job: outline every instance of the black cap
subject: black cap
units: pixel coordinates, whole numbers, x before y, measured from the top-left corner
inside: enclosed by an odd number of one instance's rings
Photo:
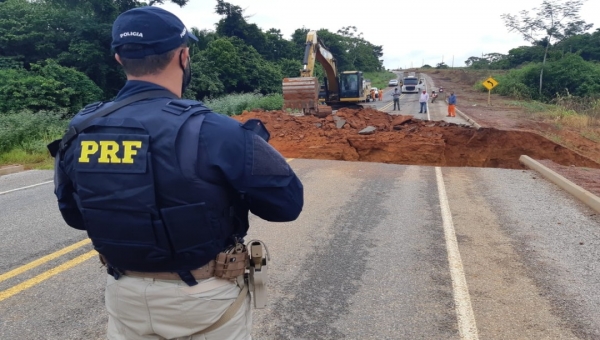
[[[112,28],[112,43],[111,47],[122,57],[130,59],[140,59],[150,55],[162,54],[178,47],[187,42],[189,38],[198,41],[198,39],[188,30],[180,19],[170,12],[158,7],[152,6],[145,6],[126,11],[117,17]],[[145,45],[143,49],[132,51],[123,51],[119,52],[117,48],[125,44],[138,44]]]

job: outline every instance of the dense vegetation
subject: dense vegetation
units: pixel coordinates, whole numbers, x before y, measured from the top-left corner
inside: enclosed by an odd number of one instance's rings
[[[62,135],[68,119],[86,104],[99,100],[111,100],[123,85],[126,79],[110,48],[112,22],[121,13],[131,8],[162,3],[166,0],[152,0],[148,3],[132,0],[0,0],[0,164],[11,162],[34,163],[44,159],[51,167],[44,144]],[[191,28],[200,41],[191,43],[193,79],[184,97],[205,101],[215,111],[232,115],[252,108],[277,109],[282,107],[281,84],[283,78],[299,76],[308,28],[298,28],[288,40],[276,27],[264,31],[256,25],[248,22],[241,7],[221,0],[215,0],[215,12],[221,16],[215,30],[202,30]],[[357,27],[349,26],[334,32],[324,29],[318,30],[319,37],[337,59],[339,71],[356,70],[375,73],[383,70],[381,59],[383,47],[372,44],[363,38]],[[184,7],[188,0],[170,0]],[[322,69],[316,66],[316,76],[322,77]]]
[[[111,26],[117,15],[125,10],[146,4],[132,0],[45,0],[39,1],[7,0],[0,3],[0,88],[0,112],[18,111],[24,109],[62,111],[72,115],[86,102],[111,99],[123,85],[124,77],[110,50]],[[258,92],[264,95],[281,91],[281,79],[288,76],[298,76],[303,56],[307,28],[297,29],[289,40],[284,38],[279,29],[272,28],[264,32],[255,24],[248,23],[241,8],[221,0],[217,0],[215,10],[222,17],[214,31],[192,29],[200,41],[192,45],[193,80],[185,96],[199,100],[232,93]],[[318,35],[337,58],[340,71],[356,69],[369,72],[381,70],[382,47],[374,45],[363,39],[355,27],[344,27],[335,33],[322,29]],[[182,5],[187,1],[174,1]]]
[[[593,25],[581,20],[579,13],[583,0],[543,0],[541,6],[534,9],[533,14],[527,11],[522,11],[520,15],[502,14],[508,31],[520,33],[526,41],[532,42],[530,46],[522,46],[511,49],[507,54],[495,53],[484,54],[480,57],[473,56],[464,61],[469,69],[509,70],[497,75],[500,84],[494,89],[497,93],[528,99],[534,99],[549,103],[565,96],[586,97],[600,97],[600,29],[588,32]]]

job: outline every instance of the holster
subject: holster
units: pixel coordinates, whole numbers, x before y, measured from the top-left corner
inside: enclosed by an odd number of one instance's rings
[[[234,279],[244,274],[249,264],[249,257],[247,248],[243,243],[239,243],[227,250],[218,254],[216,260],[214,276],[223,279]]]
[[[248,242],[248,246],[250,249],[250,257],[248,269],[247,278],[249,289],[253,296],[254,304],[254,308],[261,309],[266,306],[267,302],[268,260],[270,260],[270,256],[265,243],[259,240],[253,240]]]

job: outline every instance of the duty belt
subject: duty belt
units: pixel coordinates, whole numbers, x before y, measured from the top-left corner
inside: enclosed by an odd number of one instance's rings
[[[204,266],[190,271],[193,278],[197,280],[206,279],[214,276],[223,279],[234,279],[241,275],[244,275],[246,269],[249,264],[249,256],[248,251],[245,245],[239,243],[216,255],[216,260],[212,260]],[[150,278],[165,280],[181,280],[181,276],[176,272],[140,272],[128,270],[124,270],[121,274],[128,276]],[[100,256],[102,264],[106,264],[102,255]]]
[[[162,280],[181,280],[180,274],[173,272],[141,272],[126,270],[122,273],[127,276],[138,277],[150,278]],[[216,261],[212,260],[204,266],[190,271],[193,277],[198,280],[203,279],[207,279],[214,276],[215,272]]]

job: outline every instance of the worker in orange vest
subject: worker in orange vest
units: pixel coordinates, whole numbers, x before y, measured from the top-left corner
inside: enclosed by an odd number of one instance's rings
[[[384,94],[383,89],[380,89],[379,92],[379,101],[382,101],[383,95]]]

